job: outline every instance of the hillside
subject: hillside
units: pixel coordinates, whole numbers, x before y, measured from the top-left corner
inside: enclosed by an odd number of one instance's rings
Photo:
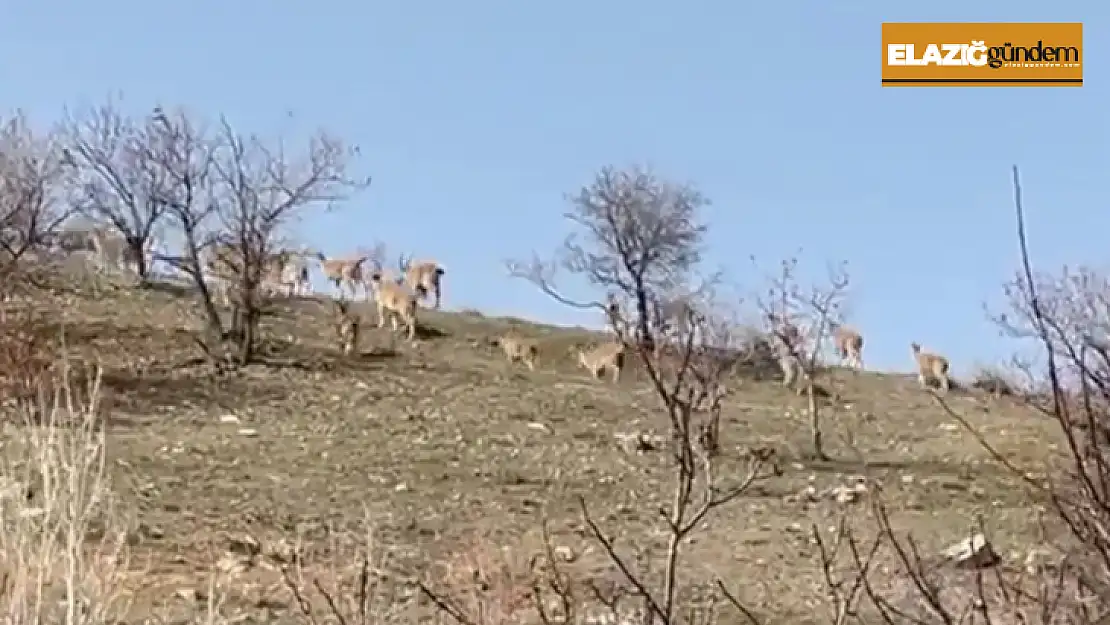
[[[219,375],[192,360],[197,354],[189,334],[192,300],[173,289],[66,288],[37,292],[34,304],[53,325],[64,328],[65,348],[73,363],[101,363],[111,485],[131,534],[135,623],[157,612],[178,620],[202,613],[210,577],[242,535],[254,536],[264,551],[286,549],[298,535],[304,542],[304,567],[317,573],[351,564],[349,535],[371,520],[376,546],[390,552],[389,568],[414,573],[484,545],[508,545],[523,560],[536,550],[541,519],[547,518],[557,541],[573,549],[579,576],[616,580],[595,546],[584,541],[579,496],[609,534],[658,550],[658,510],[671,496],[665,451],[635,453],[622,444],[622,433],[665,434],[666,426],[650,387],[635,373],[615,386],[577,370],[566,349],[590,335],[474,314],[421,312],[422,338],[416,347],[390,339],[388,330],[367,329],[361,357],[344,360],[335,351],[330,312],[321,301],[296,301],[265,322],[279,364]],[[747,448],[768,445],[778,453],[783,473],[712,517],[690,546],[684,569],[698,580],[720,574],[747,602],[784,623],[808,622],[825,593],[808,533],[809,524],[833,525],[838,514],[857,508],[863,523],[867,505],[793,497],[811,484],[821,491],[863,473],[881,486],[898,530],[910,530],[931,553],[965,536],[982,513],[1002,551],[1024,549],[1035,540],[1035,519],[1022,489],[907,376],[836,371],[831,379],[841,402],[828,412],[828,443],[838,462],[806,461],[808,433],[803,400],[772,382],[743,381],[723,413],[724,474],[740,472]],[[1055,426],[1003,400],[954,392],[952,405],[1018,463],[1037,467],[1051,450]],[[288,615],[291,598],[273,567],[254,566],[220,585],[224,613],[259,622]],[[544,340],[538,370],[510,366],[488,340],[512,326]],[[8,422],[5,437],[18,443],[26,428]],[[9,459],[18,459],[20,444],[4,446]]]

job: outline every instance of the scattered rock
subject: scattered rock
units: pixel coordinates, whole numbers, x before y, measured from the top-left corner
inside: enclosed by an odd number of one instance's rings
[[[843,486],[839,486],[834,489],[835,493],[834,497],[837,503],[842,504],[854,503],[858,498],[858,494],[852,489]]]
[[[1024,565],[1026,572],[1030,575],[1039,575],[1047,570],[1051,570],[1059,566],[1064,558],[1063,555],[1046,546],[1033,547],[1028,551],[1024,560]]]
[[[229,577],[235,577],[251,569],[253,565],[253,561],[252,557],[235,554],[225,554],[217,563],[217,569],[223,574]]]
[[[573,550],[569,546],[559,545],[552,550],[554,556],[564,562],[570,563],[577,559],[577,556]]]
[[[656,451],[663,449],[666,440],[664,436],[640,432],[636,433],[615,433],[614,435],[625,452],[631,454],[642,454],[647,452]]]
[[[274,542],[266,545],[265,552],[265,556],[269,559],[280,564],[288,564],[294,562],[298,556],[297,549],[295,545],[285,538],[281,538]]]
[[[261,546],[258,540],[252,536],[244,534],[239,536],[229,537],[227,549],[230,553],[245,556],[252,557],[261,553]]]
[[[827,498],[833,500],[842,505],[856,502],[870,490],[865,478],[861,476],[852,476],[852,483],[839,485],[821,491],[813,482],[808,485],[798,493],[784,497],[785,503],[807,502],[811,503],[820,501]]]
[[[997,564],[1000,559],[990,543],[982,533],[978,533],[949,547],[944,551],[944,555],[955,567],[965,569],[986,568]]]

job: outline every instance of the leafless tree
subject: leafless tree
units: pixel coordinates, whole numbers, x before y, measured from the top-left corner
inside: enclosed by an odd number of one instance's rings
[[[655,338],[652,317],[664,294],[691,283],[691,275],[701,262],[706,225],[699,221],[698,211],[710,202],[694,187],[665,181],[647,169],[635,167],[625,170],[605,167],[596,176],[593,182],[567,198],[573,208],[564,215],[575,227],[552,263],[536,257],[529,263],[509,262],[510,274],[533,282],[550,296],[567,306],[607,310],[607,302],[601,300],[577,301],[562,294],[553,280],[559,269],[585,279],[590,286],[603,290],[631,303],[633,313],[631,322],[637,341],[654,348]]]
[[[766,293],[757,300],[770,326],[769,330],[785,375],[789,366],[800,370],[795,372],[807,398],[811,435],[812,452],[818,459],[828,459],[824,444],[817,379],[823,368],[821,357],[836,324],[841,324],[849,280],[846,263],[841,263],[829,268],[827,280],[821,284],[805,286],[798,279],[798,259],[792,258],[782,262],[777,274],[770,277]]]
[[[1017,167],[1013,171],[1014,197],[1021,265],[1008,288],[1010,311],[995,318],[1007,335],[1035,342],[1044,366],[1039,375],[1047,380],[1048,395],[1022,397],[1029,407],[1055,420],[1064,435],[1066,460],[1055,474],[1038,478],[1001,452],[941,396],[934,397],[946,414],[961,424],[997,462],[1028,488],[1029,501],[1046,501],[1048,513],[1042,520],[1042,543],[1028,550],[1024,566],[1000,566],[996,557],[962,570],[921,553],[913,537],[894,532],[879,491],[871,499],[876,538],[864,541],[842,523],[838,543],[845,545],[846,557],[836,567],[835,550],[820,546],[830,593],[839,598],[840,612],[858,619],[861,607],[871,610],[877,623],[1008,625],[1016,623],[1046,625],[1106,625],[1110,620],[1110,464],[1105,433],[1110,411],[1110,355],[1105,352],[1107,281],[1092,268],[1058,275],[1036,274],[1032,269]],[[987,535],[985,524],[971,530]],[[845,563],[852,572],[844,577]]]
[[[73,212],[67,199],[72,168],[59,141],[58,133],[36,131],[22,112],[17,112],[7,118],[0,117],[0,275],[5,275],[14,270],[26,253],[46,243]]]
[[[230,265],[236,311],[233,326],[238,339],[238,361],[243,365],[252,361],[258,338],[258,326],[266,303],[261,288],[262,280],[276,253],[282,228],[311,208],[329,209],[370,184],[369,178],[355,179],[349,172],[351,160],[359,151],[335,137],[322,132],[312,137],[302,151],[290,155],[282,141],[269,142],[258,136],[240,134],[225,120],[221,121],[219,139],[215,145],[212,160],[213,198],[219,220],[233,256],[222,260]]]
[[[161,135],[150,132],[156,128],[124,114],[118,101],[110,101],[102,105],[65,115],[65,139],[69,155],[80,174],[77,184],[77,200],[80,210],[95,222],[108,224],[125,241],[129,257],[135,261],[140,280],[146,281],[149,269],[147,250],[167,209],[163,191],[167,188],[169,171],[155,157],[150,142]]]
[[[508,263],[512,275],[531,281],[551,297],[567,306],[604,310],[619,341],[632,347],[660,401],[668,421],[675,478],[672,503],[663,516],[669,539],[664,555],[662,588],[653,589],[647,579],[616,546],[612,537],[594,520],[584,500],[580,501],[582,514],[594,540],[601,545],[640,599],[650,622],[673,623],[680,619],[677,600],[682,544],[711,512],[729,503],[769,473],[771,450],[759,446],[750,450],[748,471],[728,485],[717,475],[715,459],[720,450],[719,426],[722,403],[729,391],[729,375],[742,354],[737,348],[735,325],[713,292],[717,276],[699,273],[705,225],[699,221],[698,210],[708,202],[694,187],[671,184],[644,170],[619,171],[605,167],[590,185],[568,199],[574,208],[565,215],[578,231],[569,236],[555,262]],[[554,280],[559,269],[582,277],[605,296],[583,303],[561,293]],[[720,588],[736,608],[751,615],[721,584]]]
[[[218,229],[214,219],[218,208],[214,164],[218,138],[205,123],[182,109],[168,111],[156,106],[151,114],[141,122],[140,137],[135,146],[140,153],[139,159],[148,164],[154,172],[152,178],[158,181],[155,198],[164,211],[169,223],[177,229],[183,241],[178,254],[157,254],[156,258],[172,264],[191,278],[196,287],[205,318],[207,334],[201,345],[214,345],[223,341],[227,335],[219,311],[214,302],[200,259],[202,251],[217,240]]]

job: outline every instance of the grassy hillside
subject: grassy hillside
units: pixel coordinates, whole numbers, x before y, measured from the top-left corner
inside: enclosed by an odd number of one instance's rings
[[[567,356],[569,346],[592,339],[587,333],[473,314],[422,312],[422,338],[416,346],[392,339],[388,331],[368,328],[360,357],[345,360],[335,351],[330,311],[323,301],[294,301],[265,323],[276,364],[221,375],[194,360],[192,301],[173,289],[135,290],[64,287],[37,292],[33,300],[46,321],[64,330],[64,349],[73,363],[100,363],[110,482],[129,532],[135,622],[153,614],[189,618],[204,611],[210,576],[233,551],[256,539],[263,553],[279,552],[301,539],[307,576],[351,566],[352,539],[369,519],[377,547],[389,553],[388,569],[412,572],[501,544],[525,560],[537,548],[541,519],[548,519],[556,540],[573,551],[576,576],[605,582],[619,579],[585,536],[577,498],[583,497],[599,523],[625,547],[662,548],[658,511],[668,501],[671,477],[666,452],[628,450],[621,435],[667,433],[657,399],[640,374],[615,385],[591,379]],[[805,460],[808,433],[803,400],[773,382],[743,381],[726,406],[722,426],[725,475],[740,473],[747,448],[768,445],[778,452],[783,472],[709,519],[690,545],[683,571],[698,580],[720,575],[750,603],[784,623],[808,622],[825,594],[807,528],[833,525],[838,514],[858,508],[863,523],[867,504],[797,498],[808,485],[823,490],[864,473],[884,490],[897,529],[913,531],[925,550],[935,551],[965,536],[978,514],[984,514],[1002,550],[1019,549],[1034,542],[1034,518],[1022,489],[907,376],[834,371],[831,382],[840,400],[827,413],[832,463]],[[1006,401],[958,392],[951,401],[995,445],[1020,463],[1040,467],[1056,436],[1053,425]],[[240,568],[218,586],[224,614],[261,621],[288,617],[291,598],[274,566],[257,565]],[[510,366],[487,340],[512,327],[543,340],[537,371]],[[28,429],[11,421],[5,425],[5,454],[17,461]]]

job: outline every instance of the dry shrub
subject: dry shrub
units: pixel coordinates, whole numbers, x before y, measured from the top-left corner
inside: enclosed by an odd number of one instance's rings
[[[7,457],[0,467],[0,524],[0,621],[13,625],[49,622],[71,625],[115,623],[129,605],[125,593],[127,524],[117,516],[105,468],[105,436],[96,412],[98,382],[92,383],[86,404],[77,403],[67,378],[58,379],[54,393],[41,393],[39,407],[25,410],[29,421],[21,425],[6,424],[7,436],[12,444],[5,447]]]
[[[964,556],[959,564],[940,556],[923,554],[913,537],[894,532],[879,491],[872,498],[872,514],[877,525],[876,540],[864,542],[850,531],[843,532],[852,574],[825,582],[845,618],[834,622],[843,623],[860,611],[870,611],[887,624],[914,623],[921,625],[1105,625],[1110,622],[1110,405],[1110,346],[1105,339],[1110,317],[1110,274],[1085,269],[1076,274],[1065,269],[1060,275],[1033,274],[1017,172],[1014,167],[1014,194],[1021,266],[1014,281],[1008,285],[1009,311],[995,320],[1009,337],[1031,341],[1044,363],[1043,370],[1029,372],[1033,392],[1021,397],[1024,404],[1056,422],[1065,444],[1058,462],[1048,462],[1048,476],[1035,475],[1046,465],[1034,466],[1032,472],[998,449],[977,428],[939,397],[935,399],[946,415],[955,420],[1016,480],[1025,485],[1027,500],[1045,505],[1040,535],[1034,544],[1006,545],[992,553],[1015,551],[1025,558],[983,557],[984,549]],[[990,517],[980,520],[981,545],[990,545]],[[822,547],[822,562],[832,561]]]
[[[502,546],[491,539],[474,536],[460,543],[459,547],[433,567],[428,586],[437,589],[433,594],[426,589],[424,594],[434,602],[441,613],[457,623],[472,623],[476,625],[503,625],[522,622],[534,615],[533,587],[535,579],[533,572],[534,553],[520,545]]]
[[[1010,375],[998,368],[992,367],[981,367],[973,374],[970,387],[997,397],[1013,397],[1017,395],[1019,388]]]
[[[37,398],[54,363],[54,349],[46,326],[33,310],[13,310],[4,309],[0,314],[0,397],[4,397],[9,402],[26,402]],[[37,408],[36,404],[31,404],[30,408]]]
[[[410,593],[403,591],[401,583],[388,570],[391,566],[389,554],[374,537],[368,512],[364,524],[367,529],[365,535],[356,537],[352,551],[341,548],[338,541],[332,541],[330,564],[324,567],[309,567],[304,560],[305,550],[299,541],[293,546],[291,556],[281,569],[284,585],[292,596],[294,604],[303,619],[310,623],[338,623],[342,625],[370,625],[379,623],[408,622],[403,616],[408,609]],[[350,557],[339,556],[342,551],[353,552]]]

